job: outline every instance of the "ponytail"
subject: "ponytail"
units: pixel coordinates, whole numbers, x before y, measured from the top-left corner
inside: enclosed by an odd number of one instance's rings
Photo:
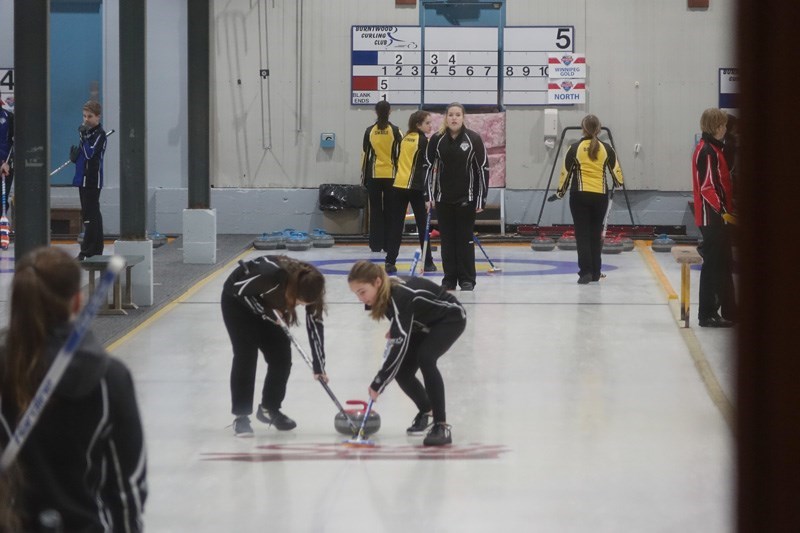
[[[26,410],[49,365],[45,358],[45,352],[49,336],[56,327],[70,320],[73,297],[80,291],[80,268],[75,260],[59,248],[44,247],[33,250],[19,261],[12,284],[11,309],[9,324],[3,388],[21,414]]]
[[[380,100],[375,106],[375,111],[377,115],[377,124],[379,129],[384,129],[388,126],[389,122],[389,118],[391,107],[388,101],[384,100]]]
[[[598,137],[601,130],[601,125],[599,119],[594,115],[587,115],[583,120],[581,124],[584,136],[592,138],[591,139],[588,151],[589,156],[592,161],[597,161],[600,144]]]

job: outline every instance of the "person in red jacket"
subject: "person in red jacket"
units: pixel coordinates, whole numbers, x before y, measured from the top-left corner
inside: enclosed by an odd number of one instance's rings
[[[726,113],[716,107],[704,110],[700,120],[702,138],[695,149],[692,161],[692,167],[695,219],[703,237],[703,263],[700,276],[698,320],[701,327],[731,327],[736,319],[735,292],[732,271],[731,226],[735,221],[730,170],[723,150],[727,119]]]

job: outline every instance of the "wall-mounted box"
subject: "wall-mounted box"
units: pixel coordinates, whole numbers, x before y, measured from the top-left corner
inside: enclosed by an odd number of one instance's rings
[[[335,133],[320,133],[320,147],[324,149],[331,149],[335,148]]]

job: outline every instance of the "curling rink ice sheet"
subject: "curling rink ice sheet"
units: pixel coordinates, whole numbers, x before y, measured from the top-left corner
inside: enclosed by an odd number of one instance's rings
[[[114,354],[127,362],[134,375],[146,433],[150,492],[145,515],[147,530],[161,532],[493,532],[730,532],[733,528],[733,435],[697,372],[662,287],[638,251],[603,256],[607,279],[584,286],[577,285],[575,251],[534,252],[527,246],[484,245],[501,274],[487,275],[488,265],[477,248],[479,276],[475,292],[454,292],[468,310],[467,330],[439,363],[446,385],[448,421],[452,426],[453,446],[423,449],[422,438],[404,434],[417,410],[393,382],[375,405],[383,421],[372,448],[347,448],[334,428],[335,406],[297,353],[282,410],[298,422],[295,431],[279,432],[251,418],[256,438],[239,440],[232,435],[229,388],[231,350],[219,307],[222,284],[235,262],[205,280],[151,321],[111,346]],[[346,272],[357,259],[384,260],[363,246],[340,246],[287,254],[314,263],[326,274],[328,311],[324,322],[329,385],[341,401],[367,398],[367,387],[380,365],[388,323],[372,321],[346,285]],[[693,271],[693,326],[708,358],[715,361],[729,395],[731,331],[696,331],[697,272]],[[675,289],[679,288],[679,269],[668,256],[656,258]],[[400,273],[407,272],[414,247],[403,246],[398,263]],[[266,366],[260,359],[256,388],[257,402]],[[295,326],[292,333],[307,350],[305,329]],[[251,251],[242,259],[272,252]],[[441,271],[438,251],[433,255]]]

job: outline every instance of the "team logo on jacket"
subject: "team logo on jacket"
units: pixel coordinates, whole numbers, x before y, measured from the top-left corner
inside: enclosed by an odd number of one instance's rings
[[[572,81],[568,80],[564,80],[560,85],[563,90],[568,91],[572,89],[573,85]]]
[[[462,142],[460,146],[461,150],[467,152],[470,146],[469,143],[465,142]]]

